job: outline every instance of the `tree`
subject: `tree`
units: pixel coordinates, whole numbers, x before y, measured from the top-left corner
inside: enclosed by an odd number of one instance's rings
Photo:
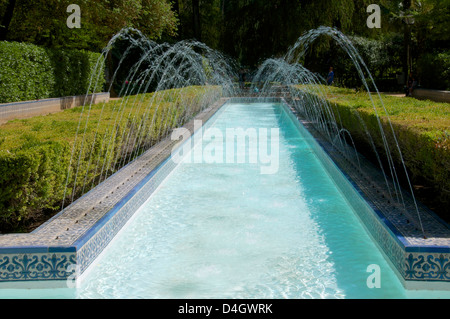
[[[449,56],[445,53],[450,49],[449,45],[450,35],[448,19],[450,12],[450,0],[386,0],[382,2],[389,15],[389,23],[392,30],[403,34],[404,39],[403,62],[403,73],[406,74],[419,71],[424,72],[433,72],[418,64],[418,61],[424,61],[423,57],[432,51],[435,55],[438,53],[443,53],[442,57]],[[442,74],[437,73],[430,77],[442,78]]]
[[[107,1],[97,0],[78,0],[77,4],[81,7],[81,29],[69,29],[65,23],[68,16],[67,7],[74,1],[70,0],[36,0],[32,2],[25,0],[16,0],[14,12],[6,39],[12,41],[21,41],[54,48],[70,48],[85,49],[93,51],[99,51],[105,46],[111,37],[125,27],[134,27],[139,29],[151,39],[159,39],[165,32],[171,36],[176,34],[177,19],[168,0],[111,0]]]
[[[351,29],[355,7],[354,0],[339,0],[335,1],[323,0],[275,0],[271,1],[257,0],[246,1],[242,0],[227,0],[224,4],[224,31],[222,37],[222,47],[225,52],[237,57],[243,63],[253,66],[257,65],[260,59],[284,54],[287,50],[304,32],[322,25],[336,27],[345,32]],[[322,46],[316,46],[316,49],[325,50],[329,48],[329,42],[321,42]]]
[[[373,0],[334,0],[274,0],[270,1],[262,0],[172,0],[179,10],[179,39],[193,38],[200,39],[213,49],[218,49],[250,66],[256,66],[260,60],[270,57],[282,55],[304,32],[322,25],[335,27],[346,33],[362,35],[373,37],[377,35],[377,31],[367,28],[366,23],[367,15],[366,8]],[[330,50],[330,42],[326,39],[320,39],[314,49],[318,51]]]
[[[141,0],[140,9],[133,15],[129,17],[128,24],[138,29],[151,40],[159,40],[163,34],[174,37],[177,33],[177,28],[178,20],[175,12],[172,8],[172,4],[166,0]]]

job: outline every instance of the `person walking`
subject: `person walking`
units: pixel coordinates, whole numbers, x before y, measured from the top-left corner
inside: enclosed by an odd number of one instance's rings
[[[330,85],[333,83],[334,79],[334,74],[333,67],[330,67],[327,79],[327,84]]]
[[[243,90],[245,86],[246,76],[246,72],[242,67],[239,72],[239,86],[241,90]]]
[[[410,75],[408,79],[407,85],[407,89],[406,96],[412,97],[413,96],[413,92],[417,85],[417,82],[413,74],[411,72]]]

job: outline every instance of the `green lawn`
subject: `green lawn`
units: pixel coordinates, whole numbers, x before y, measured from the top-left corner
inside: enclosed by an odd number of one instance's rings
[[[382,118],[389,116],[390,120],[397,125],[406,126],[411,130],[435,140],[439,140],[446,137],[449,138],[450,130],[450,103],[442,103],[425,100],[419,100],[412,98],[400,97],[381,94],[381,101],[377,93],[372,93],[373,105],[367,92],[356,92],[353,90],[334,87],[327,87],[327,100],[332,103],[337,103],[350,109],[371,114],[377,113]]]

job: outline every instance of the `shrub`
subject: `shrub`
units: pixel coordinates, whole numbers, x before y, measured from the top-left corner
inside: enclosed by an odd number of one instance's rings
[[[431,89],[446,90],[450,90],[450,51],[439,53],[432,53],[426,54],[420,58],[417,62],[418,74],[420,81],[421,86],[425,88]]]
[[[104,63],[100,53],[74,50],[61,50],[47,49],[30,44],[2,41],[0,45],[0,103],[4,103],[66,96],[77,95],[102,91],[105,82],[104,71]],[[94,78],[93,85],[90,85],[90,78]]]

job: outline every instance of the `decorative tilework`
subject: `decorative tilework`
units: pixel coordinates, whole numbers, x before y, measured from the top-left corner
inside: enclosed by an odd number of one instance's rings
[[[405,278],[408,280],[415,280],[450,281],[450,263],[449,254],[431,253],[407,253],[405,263]]]
[[[69,266],[76,263],[76,257],[75,253],[47,253],[43,254],[6,254],[0,255],[0,281],[16,281],[39,280],[64,280],[73,273],[72,272],[68,272]]]

